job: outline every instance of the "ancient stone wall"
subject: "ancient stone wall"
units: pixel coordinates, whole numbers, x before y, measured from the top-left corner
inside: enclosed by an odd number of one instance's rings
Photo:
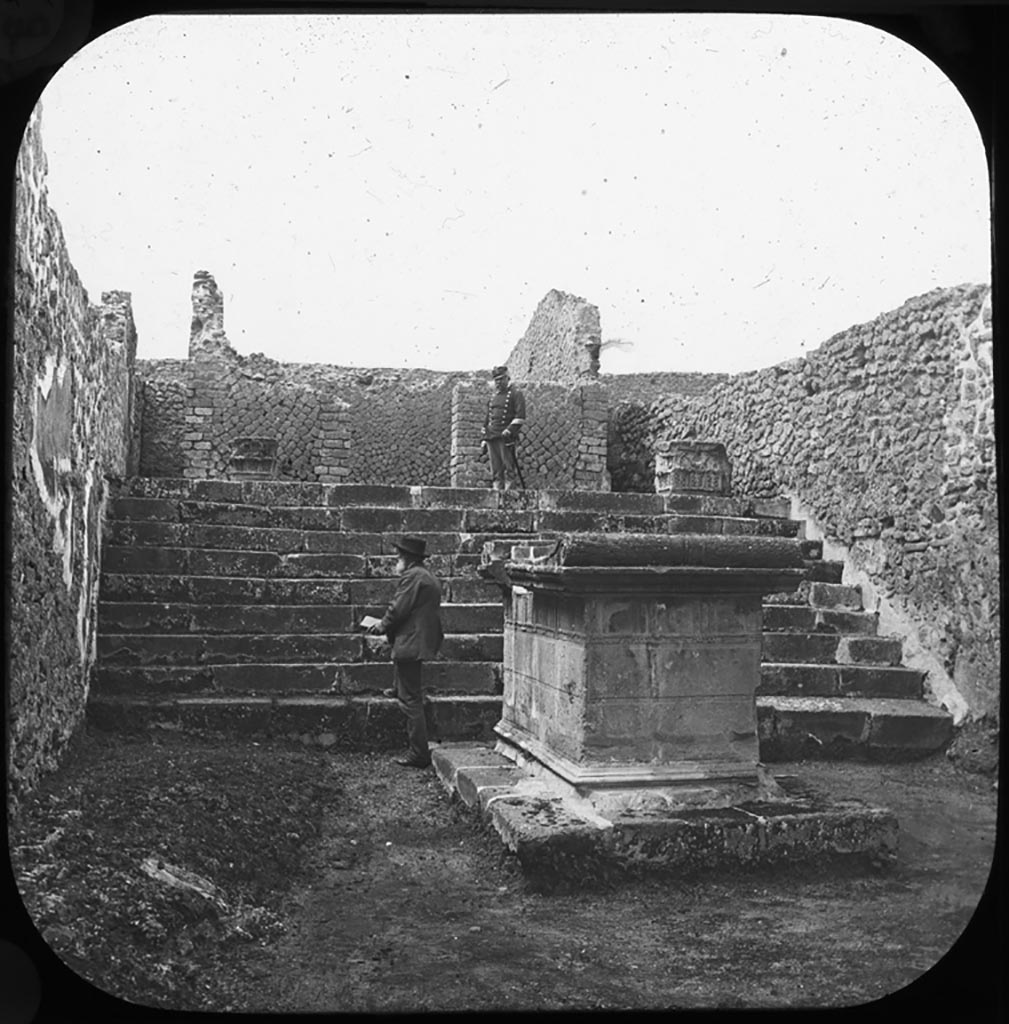
[[[735,490],[754,497],[793,496],[812,513],[827,539],[842,545],[887,601],[905,610],[917,627],[916,641],[935,654],[973,714],[997,713],[1000,633],[999,568],[990,303],[988,286],[966,285],[920,295],[893,311],[834,336],[809,355],[757,372],[737,375],[699,396],[673,395],[653,405],[654,443],[685,437],[724,442],[732,464]]]
[[[549,292],[539,304],[524,335],[515,345],[506,363],[513,380],[527,382],[542,381],[578,384],[596,380],[598,375],[601,340],[599,309],[581,298],[554,289]]]
[[[129,474],[135,457],[129,432],[136,404],[132,383],[136,338],[128,293],[106,292],[99,307],[91,304],[71,261],[58,218],[49,205],[39,110],[27,128],[16,164],[12,408],[10,623],[9,696],[9,801],[13,803],[56,763],[83,716],[94,657],[101,532],[107,480]]]
[[[516,452],[524,482],[529,489],[611,490],[606,463],[606,449],[609,412],[607,395],[598,385],[587,383],[581,386],[536,382],[517,382],[526,400],[527,420]],[[491,480],[489,459],[479,448],[490,391],[487,381],[462,383],[455,388],[452,406],[451,485],[463,487],[488,487]]]
[[[598,380],[608,393],[610,404],[610,419],[608,437],[608,465],[614,491],[654,492],[655,461],[651,443],[651,404],[658,399],[673,395],[701,395],[730,378],[724,373],[691,373],[657,372],[626,374],[601,374]]]
[[[202,270],[195,275],[189,360],[141,360],[137,365],[143,391],[139,454],[141,476],[225,477],[237,438],[268,437],[278,441],[277,470],[280,479],[360,483],[404,483],[434,486],[449,484],[452,389],[459,380],[476,380],[476,374],[439,372],[419,369],[363,369],[314,364],[282,363],[259,354],[241,356],[230,346],[224,331],[223,300],[213,276]]]

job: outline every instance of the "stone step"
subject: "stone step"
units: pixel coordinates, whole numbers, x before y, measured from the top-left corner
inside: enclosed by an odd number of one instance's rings
[[[761,678],[757,690],[758,695],[770,695],[822,697],[888,697],[918,700],[922,695],[923,674],[916,670],[900,667],[854,664],[833,665],[827,664],[765,662],[761,663]]]
[[[757,698],[758,726],[761,759],[769,763],[810,759],[912,760],[933,754],[943,749],[952,737],[952,715],[921,700],[762,696]]]
[[[115,547],[179,547],[249,551],[270,551],[278,553],[319,552],[360,555],[395,554],[393,543],[400,533],[424,535],[429,554],[479,553],[486,540],[505,539],[499,532],[463,531],[458,528],[433,530],[416,525],[397,532],[376,530],[347,530],[338,521],[328,528],[292,527],[283,526],[154,522],[127,520],[114,520],[107,523],[103,539],[105,544]],[[513,538],[515,542],[530,540],[527,531]],[[440,514],[445,510],[415,510],[418,514],[430,512]]]
[[[290,579],[228,576],[143,575],[103,573],[100,584],[101,599],[110,602],[224,604],[345,604],[372,605],[390,602],[395,592],[396,580],[392,578],[367,578],[363,579],[325,578]],[[450,577],[441,581],[443,602],[447,604],[500,603],[501,595],[498,585],[477,577]]]
[[[819,609],[806,605],[792,605],[763,603],[763,630],[770,632],[784,631],[806,633],[823,632],[876,636],[878,625],[877,613],[846,611],[831,609]]]
[[[470,488],[353,484],[326,484],[291,481],[254,481],[192,480],[173,478],[133,478],[120,485],[112,505],[113,517],[147,516],[144,503],[157,500],[175,503],[209,503],[279,507],[343,508],[353,506],[408,508],[495,509],[621,513],[631,515],[655,515],[669,512],[785,519],[784,506],[744,497],[691,493],[661,495],[614,492],[542,490],[496,492],[487,488]],[[175,518],[166,506],[161,511],[170,519]]]
[[[178,730],[243,737],[285,737],[328,748],[352,750],[402,750],[405,746],[404,718],[396,700],[380,697],[353,697],[324,695],[251,697],[227,696],[184,697],[175,699],[129,698],[92,695],[87,710],[89,727],[131,734]],[[431,697],[428,716],[441,739],[448,741],[471,740],[492,743],[495,738],[493,727],[501,717],[499,697],[455,694]]]
[[[798,592],[801,600],[816,608],[852,611],[863,611],[861,590],[858,586],[844,585],[837,583],[808,580],[799,585]]]
[[[898,638],[819,632],[804,633],[796,631],[769,632],[763,632],[762,645],[762,660],[771,662],[842,664],[857,664],[891,666],[899,666],[902,659],[902,644]]]
[[[88,725],[101,729],[133,733],[164,729],[186,729],[229,735],[290,737],[327,747],[370,750],[397,749],[404,746],[404,719],[395,700],[374,696],[352,697],[323,694],[296,696],[281,694],[253,697],[211,695],[168,698],[107,695],[93,692],[88,705]],[[843,698],[838,699],[767,696],[756,698],[761,760],[767,763],[813,759],[913,760],[941,751],[952,737],[952,716],[921,701]],[[501,719],[501,697],[491,695],[444,694],[431,697],[429,714],[443,741],[476,740],[494,742],[493,726]]]
[[[806,567],[807,579],[811,581],[833,583],[840,583],[843,575],[844,563],[840,561],[825,561],[820,558],[811,558],[807,555]]]
[[[265,605],[110,602],[99,601],[98,634],[294,634],[353,633],[364,614],[380,615],[385,607],[344,605]],[[481,633],[500,632],[503,628],[503,607],[498,604],[446,604],[441,609],[442,628],[447,633]]]
[[[107,574],[132,575],[227,576],[274,578],[390,578],[397,576],[395,555],[359,555],[324,552],[279,554],[271,551],[248,551],[175,547],[141,547],[105,546],[102,555],[102,571]],[[480,560],[479,553],[434,554],[427,559],[427,566],[440,578],[463,576],[476,578]]]
[[[97,638],[98,663],[104,667],[129,666],[201,667],[214,664],[246,664],[269,663],[301,664],[347,662],[390,662],[390,648],[384,638],[367,636],[360,633],[250,635],[246,634],[116,634],[100,633]],[[503,656],[503,635],[499,633],[446,634],[437,660],[444,662],[501,661]]]
[[[160,696],[231,692],[260,694],[321,691],[339,695],[379,694],[393,685],[393,667],[389,660],[379,662],[279,663],[183,665],[118,665],[100,664],[96,672],[95,692],[103,695]],[[502,688],[500,663],[489,661],[433,661],[424,665],[424,686],[427,693],[499,694]]]
[[[791,520],[671,514],[652,516],[617,515],[598,512],[364,508],[310,510],[243,506],[248,512],[245,518],[259,522],[175,522],[160,520],[110,519],[105,526],[104,543],[114,547],[179,547],[278,552],[328,552],[348,554],[394,553],[391,543],[400,534],[424,535],[430,553],[443,554],[459,551],[464,537],[472,542],[472,535],[484,535],[487,541],[501,534],[554,534],[560,532],[639,532],[677,535],[682,533],[796,537],[801,524]],[[230,518],[237,515],[232,506],[219,506]]]
[[[819,608],[848,611],[863,611],[861,589],[856,586],[845,585],[829,580],[806,579],[795,590],[767,595],[764,603],[806,605]]]
[[[872,665],[811,665],[803,663],[761,662],[757,693],[763,695],[834,697],[895,697],[914,699],[921,698],[923,674],[914,669]]]

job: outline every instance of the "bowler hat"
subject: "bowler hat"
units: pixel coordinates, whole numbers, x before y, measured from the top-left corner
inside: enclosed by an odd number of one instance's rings
[[[393,542],[393,546],[399,551],[419,559],[424,559],[426,556],[426,541],[421,538],[405,536],[399,540]]]
[[[508,375],[508,370],[507,366],[497,366],[492,369],[491,373],[493,378],[499,378]]]

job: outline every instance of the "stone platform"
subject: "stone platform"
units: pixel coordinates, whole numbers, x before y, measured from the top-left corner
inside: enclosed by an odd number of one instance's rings
[[[505,847],[517,856],[525,874],[535,886],[546,889],[612,879],[621,875],[654,872],[683,876],[712,871],[727,872],[841,858],[875,864],[887,864],[896,854],[899,827],[892,812],[859,801],[824,795],[793,777],[781,776],[775,780],[783,796],[773,801],[749,800],[728,807],[671,810],[656,804],[603,813],[577,795],[558,797],[556,788],[486,744],[446,744],[432,750],[434,768],[445,789],[497,833]]]

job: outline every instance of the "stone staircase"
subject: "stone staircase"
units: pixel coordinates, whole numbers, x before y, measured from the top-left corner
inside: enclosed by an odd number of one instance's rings
[[[941,750],[952,736],[952,716],[922,700],[923,678],[921,672],[901,666],[902,646],[899,638],[878,636],[878,614],[864,611],[860,589],[840,584],[843,563],[822,562],[819,577],[806,580],[794,593],[768,595],[764,600],[761,678],[757,691],[758,723],[761,757],[768,762],[812,758],[870,757],[876,759],[909,759]]]
[[[111,501],[104,536],[96,667],[88,716],[105,727],[207,728],[294,735],[331,745],[385,748],[403,743],[403,723],[397,704],[380,693],[392,683],[387,645],[356,628],[363,616],[381,614],[396,587],[391,538],[403,533],[425,536],[430,566],[442,581],[445,641],[440,660],[425,665],[425,680],[442,739],[489,739],[500,709],[503,616],[499,589],[477,574],[484,543],[582,530],[801,536],[802,524],[782,517],[757,515],[745,499],[701,494],[662,495],[548,491],[496,493],[487,489],[320,484],[258,480],[231,481],[136,478],[123,485]],[[840,585],[841,564],[822,561],[819,542],[807,541],[809,580],[793,595],[772,595],[765,604],[764,662],[757,706],[762,755],[767,761],[806,756],[916,756],[940,748],[949,736],[949,717],[921,701],[921,675],[899,666],[900,642],[876,636],[875,617],[863,611],[857,591]]]

